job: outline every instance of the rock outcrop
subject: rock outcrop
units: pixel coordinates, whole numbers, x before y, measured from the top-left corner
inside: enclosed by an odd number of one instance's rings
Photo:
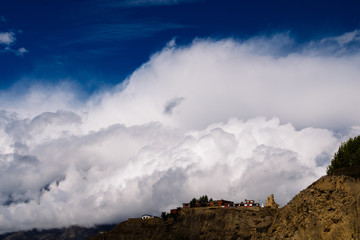
[[[266,201],[266,205],[264,206],[274,208],[276,209],[279,208],[279,204],[276,203],[274,199],[274,195],[272,193],[271,195],[267,197]]]

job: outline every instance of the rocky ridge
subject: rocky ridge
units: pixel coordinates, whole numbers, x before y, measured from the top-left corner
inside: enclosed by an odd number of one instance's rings
[[[117,240],[154,239],[245,239],[251,239],[252,236],[265,236],[265,235],[272,223],[274,218],[278,211],[271,208],[237,208],[233,209],[229,208],[211,207],[199,207],[201,208],[182,209],[176,217],[165,220],[160,218],[150,219],[151,220],[131,219],[118,225],[108,233],[102,234],[88,238],[88,240]]]
[[[223,239],[246,240],[292,239],[296,240],[317,239],[360,239],[360,181],[358,177],[340,176],[324,176],[294,197],[287,205],[280,209],[270,208],[270,207],[254,209],[248,208],[204,208],[182,209],[176,217],[165,220],[160,218],[147,220],[131,219],[120,224],[107,233],[92,236],[87,240],[150,239]],[[270,195],[268,199],[270,205],[275,203]]]

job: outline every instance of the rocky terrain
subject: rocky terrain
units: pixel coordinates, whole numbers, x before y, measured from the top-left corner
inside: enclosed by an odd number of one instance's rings
[[[160,218],[147,220],[131,219],[119,224],[109,232],[92,236],[88,240],[152,239],[232,239],[236,240],[275,239],[292,239],[296,240],[315,239],[360,239],[360,178],[341,175],[332,176],[324,176],[294,197],[287,205],[280,209],[272,208],[222,208],[218,207],[210,208],[202,208],[182,209],[177,217],[165,220]]]
[[[109,230],[115,226],[113,225],[102,225],[92,228],[86,228],[77,226],[73,226],[66,228],[57,229],[39,230],[22,231],[0,235],[0,240],[83,240],[92,235],[94,235],[102,231]]]
[[[306,189],[302,191],[297,195],[285,206],[281,209],[273,224],[269,230],[268,235],[269,239],[297,239],[301,240],[308,239],[360,239],[360,183],[359,179],[346,176],[326,176],[321,178]]]
[[[89,240],[101,240],[109,239],[116,240],[125,239],[130,240],[135,239],[176,239],[251,239],[252,236],[265,236],[265,235],[272,223],[274,218],[278,211],[276,209],[266,208],[232,208],[211,207],[207,208],[200,208],[182,209],[177,217],[165,220],[160,218],[147,220],[135,219],[130,219],[118,225],[112,230],[105,234],[101,234],[89,238]]]

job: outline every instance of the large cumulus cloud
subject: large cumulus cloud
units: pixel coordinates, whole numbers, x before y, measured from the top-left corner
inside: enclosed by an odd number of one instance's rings
[[[232,40],[213,41],[209,40],[195,40],[190,46],[182,47],[168,47],[156,54],[130,77],[125,90],[103,96],[99,105],[95,106],[91,114],[95,125],[104,114],[111,116],[107,123],[123,122],[127,124],[144,123],[150,119],[181,127],[196,128],[203,128],[215,121],[226,121],[229,117],[247,118],[257,116],[278,117],[285,122],[291,122],[297,127],[311,126],[332,128],[358,124],[360,117],[359,111],[352,111],[353,106],[359,104],[360,99],[356,91],[360,88],[358,79],[360,58],[357,50],[353,50],[351,55],[341,54],[345,47],[342,41],[339,53],[332,49],[339,45],[332,43],[331,56],[327,50],[329,44],[312,43],[303,48],[289,52],[288,48],[294,48],[293,44],[287,35],[276,35],[271,38],[256,38],[243,42],[239,42]],[[173,100],[181,99],[173,110],[171,116],[162,114]],[[112,111],[116,106],[120,111]],[[353,42],[349,48],[353,48]]]
[[[229,39],[216,41],[198,39],[188,46],[176,46],[173,41],[113,90],[99,93],[82,104],[76,98],[76,93],[69,88],[59,86],[53,89],[33,87],[21,97],[15,98],[12,92],[1,92],[0,131],[0,228],[2,232],[35,227],[41,228],[58,227],[76,224],[88,226],[97,223],[115,222],[147,212],[156,213],[179,205],[183,202],[203,194],[239,201],[249,197],[264,202],[266,195],[274,193],[279,203],[284,204],[300,190],[325,173],[326,167],[339,144],[346,136],[359,133],[360,112],[354,110],[354,106],[359,105],[359,54],[354,44],[358,39],[357,31],[344,37],[336,37],[310,43],[300,47],[285,33],[268,38],[258,37],[242,41]],[[343,48],[353,48],[350,52]]]

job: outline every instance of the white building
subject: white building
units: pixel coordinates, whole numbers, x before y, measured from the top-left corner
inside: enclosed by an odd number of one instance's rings
[[[142,215],[141,219],[143,220],[155,218],[154,216],[147,214],[143,214],[145,215]]]

